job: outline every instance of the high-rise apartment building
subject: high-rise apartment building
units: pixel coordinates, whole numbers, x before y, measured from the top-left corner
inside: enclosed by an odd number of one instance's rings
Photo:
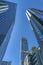
[[[30,8],[32,9],[26,10],[26,15],[28,19],[29,20],[32,27],[32,29],[34,32],[36,37],[39,44],[39,46],[41,50],[40,52],[42,63],[43,65],[43,11],[41,10],[40,10],[34,8]]]
[[[30,19],[30,22],[34,32],[39,43],[39,46],[42,47],[43,43],[43,12],[39,10],[33,8],[28,10],[27,9],[26,14],[29,21]]]
[[[14,3],[6,1],[0,1],[0,61],[1,61],[5,53],[8,43],[9,43],[9,38],[10,40],[12,30],[15,23],[15,19],[16,7],[17,7],[16,3]]]
[[[41,61],[40,50],[39,48],[34,48],[34,50],[32,50],[31,54],[29,51],[28,56],[27,54],[24,61],[24,65],[43,65]]]
[[[32,65],[32,56],[30,52],[29,51],[24,60],[24,65]]]
[[[20,65],[24,65],[24,60],[26,56],[26,55],[28,52],[28,43],[26,38],[22,38],[21,40],[20,49]]]
[[[34,48],[36,49],[32,50],[32,57],[33,65],[42,65],[41,57],[40,52],[40,48]]]

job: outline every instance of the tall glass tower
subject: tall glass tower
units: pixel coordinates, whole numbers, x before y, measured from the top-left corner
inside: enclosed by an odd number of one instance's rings
[[[17,5],[14,3],[6,1],[0,1],[0,61],[1,61],[5,53],[9,40],[10,39],[12,30],[15,23],[15,19],[16,7]]]
[[[41,50],[40,52],[41,54],[42,64],[43,62],[43,11],[38,9],[32,8],[28,10],[26,10],[26,15],[31,24],[32,28],[32,29],[34,32],[38,42]]]
[[[28,43],[26,38],[22,38],[21,40],[20,51],[20,65],[24,65],[24,60],[26,56],[26,55],[28,52]]]

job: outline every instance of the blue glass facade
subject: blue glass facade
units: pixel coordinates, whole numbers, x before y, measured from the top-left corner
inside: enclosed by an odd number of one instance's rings
[[[30,9],[27,11],[27,17],[29,17],[30,18],[30,22],[32,27],[32,29],[34,32],[38,42],[41,50],[40,55],[41,55],[42,61],[43,62],[43,11],[32,8],[32,9]],[[29,15],[29,14],[31,14]],[[30,16],[30,15],[32,15]],[[43,64],[43,63],[42,63]]]
[[[0,5],[1,3],[0,8],[0,9],[2,12],[0,12],[0,59],[1,61],[3,57],[8,44],[11,34],[13,27],[15,23],[15,19],[16,7],[17,7],[16,3],[14,3],[6,1],[0,1]],[[5,9],[8,8],[7,10]],[[5,11],[3,11],[3,10],[4,10]]]
[[[24,38],[23,37],[21,41],[20,52],[20,65],[24,65],[24,60],[26,56],[26,51],[28,51],[28,43],[26,39]]]
[[[11,62],[5,61],[0,61],[0,65],[11,65]]]
[[[29,17],[30,18],[30,20],[33,30],[35,32],[36,37],[39,43],[39,46],[42,48],[42,45],[43,45],[43,22],[42,19],[39,19],[39,17],[42,18],[42,17],[40,17],[41,16],[41,14],[39,14],[37,11],[36,12],[32,10],[29,10],[30,13],[31,13],[31,17]],[[28,16],[30,15],[27,14]],[[40,16],[37,15],[39,14]],[[38,14],[36,14],[37,12]],[[40,12],[41,13],[41,12]],[[42,15],[43,15],[43,14]]]

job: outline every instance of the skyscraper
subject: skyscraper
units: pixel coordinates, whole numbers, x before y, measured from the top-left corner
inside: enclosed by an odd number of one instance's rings
[[[43,65],[40,58],[40,49],[35,47],[34,50],[32,50],[31,54],[29,51],[28,56],[27,54],[24,60],[24,65]]]
[[[15,23],[15,19],[16,7],[17,7],[16,3],[14,3],[6,1],[0,1],[0,61],[1,61],[5,53],[8,43],[9,43],[9,38],[10,40],[12,30]]]
[[[36,37],[39,44],[39,46],[41,50],[40,52],[42,60],[42,65],[43,63],[43,11],[33,8],[32,8],[28,10],[26,10],[26,15],[31,24],[32,28],[32,29],[34,32]]]
[[[28,43],[26,38],[22,38],[21,40],[20,51],[20,65],[24,65],[24,60],[26,56],[26,55],[28,52]]]
[[[32,50],[32,59],[33,65],[43,65],[41,59],[40,49],[38,48],[34,48],[36,49]]]
[[[29,51],[24,60],[24,65],[33,65],[32,62],[32,56],[30,52]]]

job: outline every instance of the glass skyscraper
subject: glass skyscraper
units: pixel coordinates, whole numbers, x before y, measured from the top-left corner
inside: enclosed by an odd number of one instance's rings
[[[28,56],[27,54],[24,60],[24,65],[43,65],[40,58],[40,49],[38,48],[34,48],[36,49],[32,50],[31,54],[29,51]]]
[[[26,10],[26,15],[31,24],[32,28],[32,29],[34,32],[36,37],[39,44],[40,50],[41,48],[40,52],[42,63],[43,65],[43,11],[38,9],[32,8],[28,9],[30,10]]]
[[[10,2],[6,1],[0,1],[0,62],[2,60],[6,50],[7,46],[9,42],[9,38],[10,40],[12,30],[15,23],[15,16],[17,4],[15,3]]]
[[[20,65],[24,65],[24,60],[26,56],[26,55],[28,52],[28,43],[26,38],[22,38],[21,40],[20,47]]]

